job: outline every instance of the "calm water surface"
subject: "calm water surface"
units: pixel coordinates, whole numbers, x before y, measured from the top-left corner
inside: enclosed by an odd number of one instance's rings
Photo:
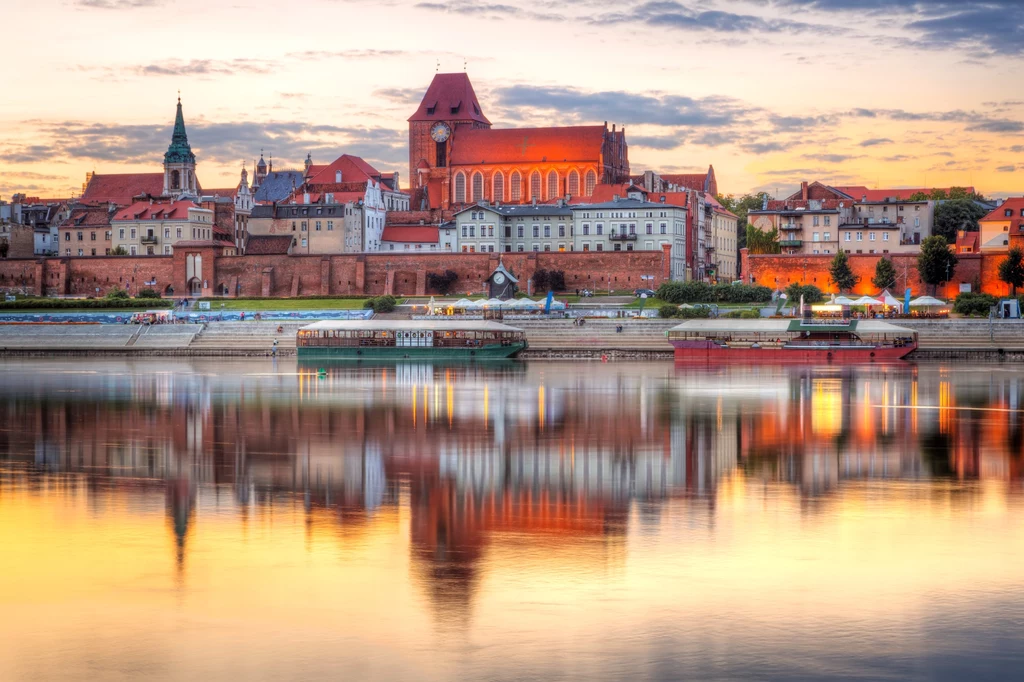
[[[0,679],[132,679],[585,680],[652,679],[1019,679],[1024,661],[1024,369],[1010,365],[941,364],[840,367],[677,369],[670,364],[514,363],[483,366],[329,367],[326,378],[292,361],[0,361]]]

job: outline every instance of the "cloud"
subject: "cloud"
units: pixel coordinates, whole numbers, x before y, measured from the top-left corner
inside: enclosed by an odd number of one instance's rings
[[[996,172],[1003,173],[1012,173],[1016,171],[1016,166],[1012,165],[1007,165],[1005,166],[1001,166],[996,168]]]
[[[194,59],[189,61],[175,60],[130,67],[126,70],[142,76],[201,76],[251,74],[267,74],[271,72],[271,67],[270,63],[246,59],[221,60],[205,59]]]
[[[727,34],[757,34],[801,33],[814,32],[820,35],[833,33],[834,29],[828,26],[811,24],[786,18],[770,18],[746,14],[740,14],[718,10],[697,8],[671,0],[653,0],[621,11],[598,14],[588,20],[592,25],[605,26],[621,24],[636,24],[658,29],[670,29],[691,32],[703,32]]]
[[[966,127],[966,131],[976,131],[998,133],[1018,133],[1024,131],[1024,122],[1007,119],[991,119],[972,124]]]
[[[157,7],[165,4],[166,0],[78,0],[74,3],[81,8],[111,10],[134,9],[153,7]]]
[[[660,150],[669,150],[678,148],[683,144],[684,140],[676,135],[667,135],[663,136],[633,136],[627,141],[630,146]]]
[[[869,147],[888,144],[892,144],[895,142],[891,139],[887,138],[873,138],[864,140],[860,144],[860,146],[865,147]]]
[[[456,14],[491,19],[518,18],[545,21],[565,21],[571,17],[565,15],[542,11],[529,10],[521,6],[496,3],[474,2],[467,0],[453,0],[445,3],[433,2],[426,2],[416,3],[415,8],[448,14]]]
[[[783,151],[792,147],[795,143],[791,142],[772,141],[768,142],[752,142],[741,145],[741,148],[748,153],[759,155]]]
[[[828,163],[837,164],[845,162],[853,159],[862,158],[862,155],[827,154],[822,154],[818,155],[803,155],[803,158]]]
[[[884,161],[896,163],[897,162],[902,162],[912,160],[916,157],[902,154],[892,156],[884,157]]]
[[[1024,145],[1014,145],[1009,148],[1009,151],[1015,153],[1024,153]]]
[[[709,131],[690,139],[688,143],[703,146],[714,147],[732,144],[737,140],[737,136],[731,133],[725,132],[721,132]]]

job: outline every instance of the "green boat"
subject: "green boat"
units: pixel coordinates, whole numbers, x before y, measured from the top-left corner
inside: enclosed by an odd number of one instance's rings
[[[297,333],[297,353],[299,358],[350,359],[499,359],[513,357],[528,346],[523,330],[492,321],[400,320],[372,320],[321,321],[300,328]]]

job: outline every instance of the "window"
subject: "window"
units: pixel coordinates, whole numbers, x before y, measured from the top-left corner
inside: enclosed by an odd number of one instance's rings
[[[875,241],[876,235],[876,233],[874,232],[870,232],[869,235],[869,241]]]
[[[131,239],[135,239],[137,235],[137,231],[136,228],[131,228],[130,231],[130,235]]]
[[[569,174],[567,180],[567,194],[574,197],[579,195],[579,174],[576,170],[572,170]]]
[[[484,182],[482,173],[477,172],[473,174],[472,181],[472,201],[476,202],[484,199]]]
[[[546,224],[545,226],[544,224],[544,237],[546,238],[550,238],[551,236],[551,226]]]
[[[471,237],[475,237],[475,226],[469,226],[469,236]]]
[[[297,226],[296,221],[292,221],[292,231],[295,232],[297,228]]]
[[[137,246],[135,245],[131,245],[129,249],[130,255],[134,256],[137,255]]]
[[[599,242],[599,243],[596,244],[596,250],[599,251],[603,251],[603,244]]]
[[[164,245],[163,249],[163,253],[166,255],[170,255],[171,253],[171,246],[169,245]]]
[[[488,227],[488,236],[490,237],[494,237],[494,226],[492,225]]]
[[[327,231],[333,231],[333,221],[329,221],[331,220],[327,221]]]
[[[466,179],[463,173],[460,172],[456,174],[454,182],[454,201],[457,203],[465,203],[466,199]]]
[[[532,248],[533,251],[535,252],[539,252],[540,248],[538,244],[534,244]]]
[[[523,225],[519,225],[517,231],[517,235],[520,239],[524,237],[524,227]]]
[[[856,235],[856,241],[861,242],[859,241],[863,241],[863,232],[857,232]]]
[[[301,224],[301,231],[305,232],[306,230],[307,232],[308,225],[307,221],[302,221]]]
[[[302,238],[301,242],[301,246],[303,247],[307,247],[308,243],[307,238]]]
[[[660,234],[666,234],[667,232],[667,225],[665,222],[661,222],[659,226],[660,230]]]
[[[583,223],[582,228],[582,234],[585,235],[589,235],[590,233],[590,225],[587,223]]]
[[[585,253],[590,251],[590,246],[589,242],[584,242],[582,245],[582,249]]]
[[[69,241],[71,240],[71,236],[70,232],[65,232],[65,241]],[[125,237],[124,236],[124,229],[121,229],[121,238]]]
[[[824,232],[824,233],[823,237],[824,241],[831,241],[831,233],[829,232]]]
[[[533,237],[535,238],[539,238],[539,225],[534,225],[533,228]]]
[[[109,241],[111,238],[112,231],[106,231],[105,234],[105,240]]]
[[[598,235],[602,235],[603,233],[603,224],[598,222],[595,226],[596,234]]]
[[[653,223],[646,223],[645,226],[645,230],[647,235],[653,234]]]
[[[888,232],[884,232],[882,236],[882,241],[889,241],[889,234]]]
[[[539,171],[535,171],[531,174],[530,181],[530,200],[541,200],[541,175]]]
[[[524,252],[524,244],[518,244],[517,249],[518,252]]]
[[[462,227],[462,237],[464,238],[468,236],[468,228],[465,224]]]
[[[845,235],[845,240],[846,242],[850,242],[851,240],[851,234],[850,232],[846,232]]]
[[[561,237],[565,237],[565,225],[563,224],[559,224],[558,229],[558,236]]]
[[[556,171],[553,170],[548,173],[547,184],[547,198],[550,200],[559,196],[559,179]]]
[[[819,226],[819,223],[820,217],[816,215],[812,217],[812,226]]]
[[[514,171],[511,176],[510,183],[510,201],[515,202],[520,202],[522,198],[522,179],[520,174],[518,171]]]
[[[814,232],[812,236],[812,241],[814,242],[818,242],[819,240],[819,234],[818,232]]]
[[[636,234],[636,224],[634,223],[630,223],[629,226],[629,234],[634,235]]]
[[[170,237],[170,228],[164,228],[164,239],[169,239]]]
[[[315,221],[315,231],[321,231],[321,221],[317,220],[319,221]]]
[[[593,170],[589,170],[586,174],[585,179],[585,183],[584,196],[589,196],[593,195],[595,184],[596,186],[596,174]]]
[[[182,228],[180,227],[179,226],[176,230],[176,236],[177,238],[181,238],[182,236]]]
[[[492,179],[492,198],[494,202],[505,201],[504,192],[504,176],[500,171],[495,173]]]
[[[826,226],[830,226],[831,222],[831,217],[829,216],[824,216],[824,225]]]

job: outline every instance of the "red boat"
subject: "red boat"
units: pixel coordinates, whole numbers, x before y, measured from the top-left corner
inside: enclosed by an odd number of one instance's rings
[[[918,336],[916,331],[876,320],[820,319],[802,319],[733,320],[727,319],[688,321],[667,331],[668,340],[675,349],[675,361],[703,361],[712,360],[767,363],[776,362],[821,362],[854,363],[901,359],[917,348]]]

